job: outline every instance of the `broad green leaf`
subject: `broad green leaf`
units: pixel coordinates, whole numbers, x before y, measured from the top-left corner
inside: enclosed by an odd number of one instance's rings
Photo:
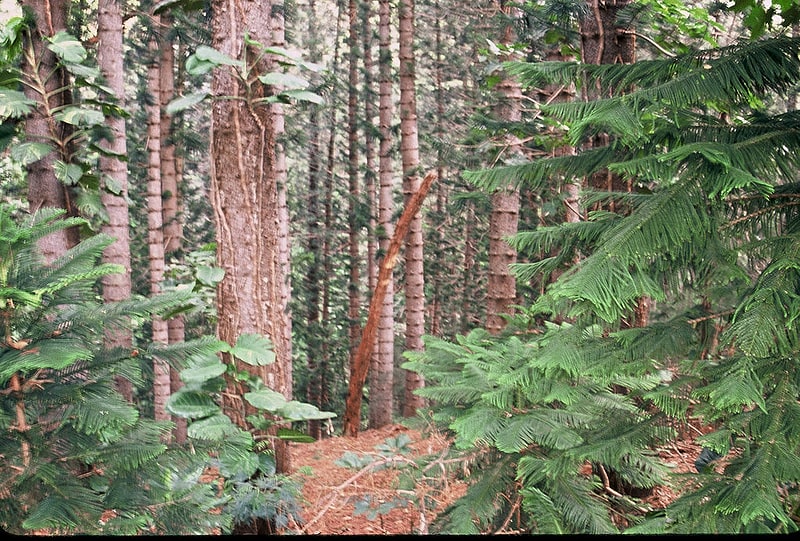
[[[100,192],[95,189],[81,189],[75,199],[75,205],[80,211],[82,215],[98,217],[105,221],[109,220],[107,210],[101,199]]]
[[[268,85],[280,86],[285,88],[294,89],[304,89],[309,86],[309,82],[304,78],[292,74],[276,72],[272,72],[259,76],[258,78],[263,84]]]
[[[257,391],[244,393],[244,399],[254,407],[271,412],[276,412],[286,405],[287,405],[287,399],[280,393],[270,389],[261,389]]]
[[[67,107],[54,116],[59,121],[76,126],[94,126],[103,124],[105,121],[104,115],[100,111],[78,107]]]
[[[294,442],[303,443],[312,443],[316,441],[313,437],[300,431],[288,428],[282,427],[277,430],[277,436],[281,439]]]
[[[220,413],[192,422],[187,429],[187,434],[190,438],[209,440],[222,440],[229,436],[236,434],[241,430],[238,426],[234,425],[226,415]]]
[[[76,164],[68,164],[60,160],[56,160],[54,164],[54,170],[56,178],[66,185],[73,186],[78,184],[83,174],[83,170],[81,166]]]
[[[270,364],[275,361],[275,354],[272,350],[272,344],[269,338],[262,335],[246,333],[239,336],[236,343],[230,350],[231,355],[248,364],[254,366],[262,366]]]
[[[45,143],[31,142],[27,142],[16,145],[11,148],[11,155],[14,160],[25,166],[29,165],[41,159],[50,153],[54,148],[50,145]]]
[[[123,184],[113,177],[108,175],[103,175],[104,187],[106,191],[115,195],[121,195],[123,190]]]
[[[278,412],[284,419],[293,421],[312,420],[318,420],[336,417],[336,413],[320,411],[315,405],[292,400],[286,403]]]
[[[171,115],[189,108],[203,101],[210,94],[207,92],[197,92],[177,98],[168,103],[166,107],[166,112]]]
[[[219,65],[209,61],[200,60],[196,55],[190,55],[186,62],[186,70],[190,75],[197,76],[205,75]]]
[[[222,375],[226,370],[226,366],[217,359],[215,355],[208,356],[208,362],[204,364],[200,364],[180,371],[180,377],[183,382],[187,384],[199,384]]]
[[[78,64],[87,59],[87,52],[79,40],[64,31],[60,31],[51,38],[48,48],[50,50],[66,63]]]
[[[113,89],[96,83],[95,80],[101,76],[101,72],[98,68],[75,63],[67,63],[65,67],[66,70],[77,78],[82,78],[91,82],[90,86],[100,89],[110,95],[114,95],[115,93]]]
[[[220,408],[209,395],[196,391],[180,391],[170,396],[165,409],[172,414],[182,418],[191,418],[196,419],[210,416],[219,412]]]
[[[0,88],[0,118],[19,118],[29,113],[36,104],[36,101],[26,97],[23,92],[6,88]]]
[[[300,101],[305,101],[317,104],[323,104],[325,99],[316,93],[304,90],[287,90],[280,93],[281,96],[286,96],[292,99]]]
[[[210,62],[216,65],[242,66],[242,62],[234,59],[223,53],[211,47],[205,46],[199,46],[195,51],[194,55],[199,61]]]
[[[214,287],[225,277],[225,270],[221,268],[206,265],[197,266],[196,274],[197,280],[203,284],[210,287]]]

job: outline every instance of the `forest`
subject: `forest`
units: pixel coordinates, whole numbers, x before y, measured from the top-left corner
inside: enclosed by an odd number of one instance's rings
[[[0,13],[0,529],[13,534],[191,535],[290,534],[303,506],[293,449],[327,438],[349,438],[399,422],[448,436],[447,454],[420,458],[417,473],[440,467],[468,488],[419,533],[488,534],[514,533],[595,534],[794,533],[800,524],[800,2],[796,0],[250,0],[1,0]],[[657,453],[689,432],[698,431],[694,471],[679,473]],[[410,474],[400,505],[432,506],[419,486],[443,480]],[[664,509],[646,505],[644,498],[664,485],[678,494]]]

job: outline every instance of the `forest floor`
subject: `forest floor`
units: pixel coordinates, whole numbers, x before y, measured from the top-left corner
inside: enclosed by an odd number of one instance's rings
[[[289,534],[318,535],[392,535],[428,533],[428,526],[438,513],[465,493],[466,485],[452,475],[447,476],[439,475],[435,483],[417,486],[411,490],[399,483],[400,475],[407,470],[397,466],[416,468],[407,461],[426,455],[442,456],[450,443],[441,433],[426,433],[398,424],[394,424],[383,428],[361,431],[357,437],[334,436],[305,444],[292,444],[292,467],[302,481],[304,504],[302,515],[303,523],[290,528]],[[694,462],[702,448],[693,440],[701,432],[695,425],[685,427],[679,440],[658,450],[661,459],[679,473],[694,472]],[[374,467],[378,462],[385,466],[389,452],[381,453],[376,448],[388,440],[396,442],[401,433],[411,440],[404,449],[411,450],[405,455],[395,455],[394,467]],[[657,486],[641,503],[652,509],[664,508],[677,495],[667,486]],[[422,509],[416,504],[399,505],[404,496],[419,495],[425,492],[426,509]],[[353,467],[353,456],[373,458],[373,467]],[[350,468],[340,463],[347,452],[350,459]],[[438,476],[429,471],[425,476],[432,480]],[[515,533],[512,525],[504,533]]]

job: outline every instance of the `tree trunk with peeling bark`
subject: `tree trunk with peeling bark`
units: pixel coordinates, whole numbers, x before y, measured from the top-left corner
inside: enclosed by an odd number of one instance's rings
[[[217,249],[217,263],[226,273],[217,290],[218,338],[232,344],[244,333],[256,333],[270,337],[277,360],[270,365],[253,367],[224,355],[224,360],[262,380],[265,385],[291,399],[292,393],[291,348],[291,315],[289,309],[288,212],[285,193],[286,165],[279,139],[284,131],[283,110],[277,105],[259,105],[251,102],[271,90],[256,83],[249,90],[226,69],[218,68],[212,73],[212,95],[231,99],[218,99],[212,103],[211,137],[211,184],[210,195],[215,218]],[[267,46],[284,46],[283,2],[264,0],[240,3],[227,0],[212,0],[212,47],[233,59],[253,58],[252,54],[244,55],[244,35]],[[246,416],[256,412],[243,398],[246,389],[237,381],[230,380],[222,400],[224,410],[240,427],[247,427]],[[289,448],[283,440],[273,439],[278,473],[291,471]],[[274,60],[268,56],[252,67],[257,74],[271,71]]]

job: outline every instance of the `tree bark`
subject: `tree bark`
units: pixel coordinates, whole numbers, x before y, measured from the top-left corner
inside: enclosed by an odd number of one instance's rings
[[[145,107],[148,125],[147,154],[147,198],[149,273],[150,293],[155,296],[161,293],[165,267],[162,206],[161,161],[161,120],[159,49],[157,38],[152,36],[148,44],[148,87],[150,98]],[[170,369],[168,364],[155,356],[153,360],[154,379],[153,383],[154,415],[156,420],[169,420],[170,416],[165,409],[171,393]],[[169,344],[168,322],[155,315],[152,319],[152,343]],[[160,16],[153,16],[151,20],[154,25],[159,26]]]
[[[22,0],[20,4],[31,11],[35,19],[35,26],[30,29],[29,39],[25,39],[22,69],[30,84],[24,86],[24,94],[38,104],[25,120],[25,135],[27,141],[53,144],[53,139],[63,145],[45,157],[27,166],[29,208],[32,213],[42,208],[54,208],[65,209],[70,217],[79,214],[73,204],[70,190],[56,178],[54,164],[57,158],[68,162],[67,137],[70,132],[69,126],[54,119],[54,110],[70,103],[69,86],[69,77],[65,70],[58,68],[56,56],[47,48],[44,39],[66,29],[67,16],[69,4],[68,0]],[[79,242],[79,233],[76,227],[57,231],[41,239],[37,245],[45,262],[51,262]]]
[[[125,272],[105,275],[101,280],[104,301],[110,303],[130,299],[132,287],[131,283],[130,224],[127,199],[128,189],[127,165],[123,160],[114,156],[101,156],[99,162],[101,177],[100,197],[109,219],[101,227],[101,232],[114,238],[115,242],[104,250],[102,262],[121,265]],[[122,9],[119,0],[98,0],[97,61],[109,88],[113,90],[119,107],[125,108],[125,98],[123,59],[123,28]],[[106,123],[113,136],[112,140],[99,143],[115,155],[126,156],[127,152],[125,119],[121,116],[107,115]],[[107,347],[132,348],[133,336],[131,329],[119,328],[107,331],[105,342]],[[118,389],[128,402],[133,401],[133,388],[130,381],[120,377],[116,381]]]
[[[353,365],[361,332],[360,319],[361,298],[360,291],[360,269],[361,263],[359,251],[361,221],[359,211],[360,192],[358,178],[359,167],[358,100],[358,41],[359,32],[358,25],[358,10],[356,0],[349,0],[348,5],[349,28],[348,37],[349,52],[348,57],[348,171],[349,195],[348,199],[349,269],[348,302],[350,364]]]
[[[392,152],[393,138],[391,127],[393,117],[391,47],[391,8],[388,0],[380,0],[379,5],[379,161],[380,192],[379,197],[379,246],[381,254],[386,255],[394,232],[393,214],[394,208],[394,169]],[[394,364],[394,276],[390,272],[386,279],[384,299],[380,306],[380,313],[377,334],[376,353],[373,357],[369,375],[369,387],[373,400],[370,401],[368,426],[375,427],[384,426],[390,422],[393,410]]]
[[[288,271],[288,224],[285,191],[285,163],[279,139],[283,132],[283,113],[280,107],[253,104],[252,99],[263,96],[268,89],[256,84],[248,89],[227,69],[216,69],[212,77],[212,95],[232,99],[217,99],[212,106],[211,137],[211,198],[215,216],[217,248],[217,263],[226,273],[217,290],[219,338],[233,345],[242,333],[263,334],[271,339],[277,359],[272,365],[253,367],[224,355],[224,361],[261,379],[265,385],[290,399],[292,391],[291,352],[291,315],[288,309],[289,280]],[[283,46],[282,2],[263,0],[242,3],[229,0],[212,0],[212,47],[230,57],[241,61],[244,57],[244,34],[265,45]],[[231,379],[223,397],[223,408],[235,423],[246,428],[246,416],[256,411],[241,398],[246,389]],[[288,448],[283,440],[274,439],[277,470],[283,474],[291,470]],[[266,56],[254,69],[256,74],[269,72],[272,59]]]
[[[183,226],[181,214],[180,172],[176,155],[176,145],[173,139],[172,118],[165,110],[165,106],[175,97],[175,57],[173,37],[167,32],[175,25],[172,17],[164,12],[161,16],[161,37],[159,54],[160,77],[159,84],[161,109],[160,118],[160,152],[162,195],[163,237],[165,257],[168,261],[182,258],[183,246]],[[168,340],[170,344],[180,343],[185,340],[185,320],[182,314],[168,319]],[[171,419],[175,425],[173,433],[176,442],[181,443],[187,439],[187,419],[175,416]],[[170,368],[171,392],[177,392],[183,385],[178,372],[175,368]]]
[[[418,130],[416,103],[416,79],[414,51],[414,27],[415,23],[414,0],[399,0],[399,53],[401,148],[403,179],[403,191],[406,206],[420,187]],[[405,246],[405,293],[406,331],[405,350],[410,351],[421,351],[423,347],[422,337],[425,331],[425,307],[422,221],[421,214],[417,214],[411,220]],[[415,415],[418,408],[424,407],[424,400],[413,392],[425,385],[421,374],[411,371],[405,371],[405,382],[402,415],[408,417]]]
[[[402,242],[409,231],[415,215],[419,210],[432,183],[437,178],[435,172],[430,172],[424,178],[417,192],[412,195],[397,224],[395,231],[380,267],[376,289],[373,293],[369,309],[367,321],[364,327],[359,348],[352,367],[343,423],[343,431],[346,436],[357,437],[360,426],[360,415],[363,387],[368,373],[369,363],[381,313],[381,307],[386,293]]]
[[[491,334],[499,334],[507,323],[503,316],[514,312],[513,306],[516,302],[516,280],[509,267],[516,262],[516,250],[509,244],[507,239],[517,233],[520,203],[520,193],[514,186],[497,190],[491,197],[492,210],[490,215],[489,234],[489,249],[486,328]],[[494,112],[498,118],[507,122],[519,122],[521,118],[521,107],[522,92],[519,83],[512,78],[502,75],[502,79],[494,89],[499,100]],[[518,139],[510,133],[505,136],[500,152],[500,160],[506,156],[513,157],[521,152],[521,145]],[[505,26],[500,42],[506,45],[513,45],[515,38],[513,28],[510,23]],[[514,16],[515,12],[503,2],[499,2],[499,8],[509,16]]]

